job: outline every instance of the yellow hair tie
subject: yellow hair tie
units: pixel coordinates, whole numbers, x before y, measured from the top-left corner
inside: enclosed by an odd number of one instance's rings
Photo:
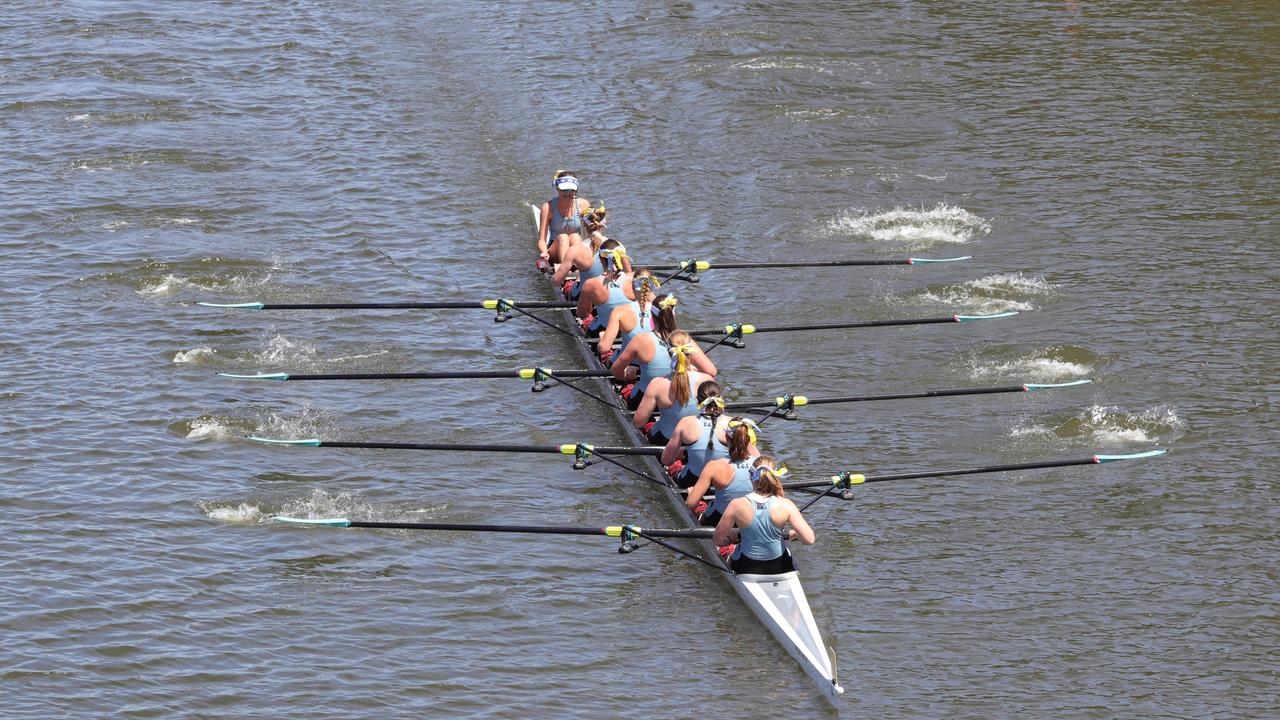
[[[710,396],[702,401],[699,406],[701,409],[705,409],[710,405],[717,405],[719,408],[724,409],[725,403],[724,399],[719,396]]]
[[[679,348],[675,348],[672,358],[672,368],[674,373],[679,374],[683,374],[687,373],[688,365],[687,358],[684,352]]]
[[[668,310],[677,305],[677,300],[675,296],[669,295],[657,303],[659,307],[664,310]]]
[[[690,342],[672,347],[675,350],[681,352],[687,355],[695,354],[699,349],[695,343]]]
[[[753,421],[745,419],[736,419],[730,421],[727,426],[728,428],[733,429],[740,426],[745,426],[748,431],[748,436],[751,443],[755,444],[758,438],[756,432],[756,423]]]

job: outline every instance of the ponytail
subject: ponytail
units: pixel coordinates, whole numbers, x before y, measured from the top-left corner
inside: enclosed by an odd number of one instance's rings
[[[729,459],[734,462],[741,462],[747,459],[750,446],[755,443],[757,439],[754,420],[735,418],[728,422],[727,432]]]
[[[667,340],[677,329],[674,309],[677,303],[675,296],[670,294],[657,295],[654,303],[657,309],[652,315],[654,323],[654,331],[662,340]]]
[[[688,370],[688,361],[683,347],[675,347],[672,353],[672,371],[670,379],[674,404],[676,407],[687,405],[691,399],[690,380]]]
[[[773,457],[763,455],[757,458],[751,471],[751,479],[753,492],[765,496],[784,496],[785,492],[782,486],[780,476],[785,474],[785,470],[780,470],[776,468],[777,463]]]

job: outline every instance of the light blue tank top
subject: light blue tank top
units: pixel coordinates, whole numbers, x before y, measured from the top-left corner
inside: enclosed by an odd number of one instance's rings
[[[653,359],[646,363],[639,363],[639,373],[636,384],[636,390],[643,392],[655,377],[670,377],[672,370],[671,365],[670,352],[666,343],[657,338],[655,333],[656,349]]]
[[[588,328],[595,333],[601,331],[607,326],[609,318],[614,308],[632,302],[627,298],[619,284],[615,281],[608,281],[607,285],[609,293],[606,302],[595,307],[596,317]]]
[[[672,406],[660,411],[660,415],[652,430],[653,433],[660,433],[663,437],[668,439],[674,434],[677,423],[685,417],[696,415],[701,411],[695,398],[692,394],[689,401],[681,406]]]
[[[686,467],[690,475],[695,477],[700,476],[705,465],[713,459],[729,458],[728,448],[714,436],[714,421],[706,416],[702,416],[698,418],[701,426],[701,433],[698,440],[687,446],[687,462]]]
[[[624,351],[631,340],[644,332],[650,332],[652,328],[651,317],[649,311],[641,312],[639,304],[633,301],[631,304],[637,315],[638,320],[634,328],[630,331],[622,334],[620,338],[620,346],[618,352],[618,356]]]
[[[558,198],[553,198],[549,203],[551,210],[551,218],[548,224],[548,235],[546,239],[548,243],[557,235],[567,233],[582,233],[582,222],[577,213],[577,200],[575,196],[572,216],[568,218],[561,215]]]
[[[732,481],[725,488],[716,490],[713,505],[708,509],[707,514],[717,513],[721,515],[726,511],[729,504],[735,499],[743,497],[752,492],[752,483],[750,479],[750,469],[755,459],[755,455],[737,463],[733,463],[734,473]]]
[[[770,511],[776,497],[764,498],[751,492],[747,497],[753,506],[754,514],[752,523],[740,529],[740,541],[731,559],[737,559],[744,555],[754,560],[766,561],[781,557],[783,553],[784,530],[774,525],[770,517]]]
[[[588,280],[603,275],[603,266],[598,253],[593,255],[593,262],[590,268],[586,270],[580,271],[578,279],[571,290],[571,299],[576,299],[579,297],[582,285]]]

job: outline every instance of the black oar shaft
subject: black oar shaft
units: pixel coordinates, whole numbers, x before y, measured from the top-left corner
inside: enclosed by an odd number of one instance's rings
[[[752,326],[748,329],[744,325],[743,334],[753,334],[773,332],[782,332],[879,327],[917,325],[951,323],[960,322],[955,315],[945,317],[870,321],[774,326]],[[711,335],[731,333],[733,326],[723,326],[718,328],[695,330],[688,331],[690,335]]]
[[[560,535],[578,535],[620,537],[620,530],[632,532],[639,536],[663,538],[707,538],[713,533],[713,528],[656,529],[627,526],[594,527],[572,526],[501,525],[485,524],[445,523],[419,523],[351,520],[347,526],[362,528],[446,531],[537,534]]]
[[[440,301],[438,302],[396,302],[374,303],[263,303],[259,309],[264,310],[372,310],[395,309],[493,309],[492,304],[485,301]],[[514,305],[528,309],[544,309],[576,307],[576,303],[564,301],[512,301]]]
[[[605,527],[598,528],[571,526],[490,525],[484,524],[444,523],[424,523],[365,521],[352,520],[349,527],[392,529],[450,531],[476,532],[513,533],[571,535],[608,535]]]
[[[911,259],[882,259],[880,260],[846,260],[824,261],[768,262],[722,262],[710,261],[707,269],[757,269],[780,268],[831,267],[912,265]],[[659,270],[693,269],[681,264],[666,264],[662,265],[645,265],[648,269]]]
[[[985,388],[947,389],[900,393],[853,396],[839,396],[824,398],[805,398],[803,403],[797,404],[810,405],[847,403],[890,400],[1006,393],[1027,391],[1024,385]],[[747,409],[769,407],[777,404],[776,398],[758,401],[745,401],[725,404],[726,409]]]
[[[520,370],[498,370],[496,371],[454,371],[391,373],[343,373],[321,374],[289,374],[287,379],[291,381],[322,380],[407,380],[525,378],[530,373]],[[548,370],[547,374],[554,377],[608,377],[611,373],[606,370]]]
[[[1097,464],[1098,460],[1094,457],[1089,458],[997,465],[969,468],[876,475],[865,475],[861,483],[867,483],[978,474],[1062,467],[1091,464]],[[830,480],[824,481],[810,481],[784,484],[784,488],[810,488],[823,487],[832,484]]]
[[[546,454],[574,454],[575,444],[556,445],[477,444],[429,443],[371,442],[339,441],[320,441],[320,447],[338,448],[412,450],[511,453]],[[664,448],[655,446],[627,447],[613,447],[584,445],[584,450],[590,454],[605,455],[660,456]]]

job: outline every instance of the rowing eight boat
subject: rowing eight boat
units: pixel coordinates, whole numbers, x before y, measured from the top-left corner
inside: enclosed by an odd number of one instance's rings
[[[710,564],[722,570],[722,574],[748,607],[816,684],[824,697],[834,704],[836,697],[844,692],[838,681],[835,652],[825,645],[813,616],[798,573],[792,572],[774,575],[735,574],[728,566],[710,538],[697,540]],[[670,478],[661,462],[655,456],[642,456],[646,474],[660,486],[678,517],[691,528],[699,526],[686,506],[684,496]],[[588,381],[598,384],[612,412],[634,447],[649,444],[632,422],[624,402],[607,379],[594,378]],[[585,368],[606,370],[584,335],[577,346]],[[581,330],[573,311],[565,309],[560,311],[567,326]],[[534,221],[538,222],[538,210],[534,208]],[[553,288],[558,300],[560,288]]]

